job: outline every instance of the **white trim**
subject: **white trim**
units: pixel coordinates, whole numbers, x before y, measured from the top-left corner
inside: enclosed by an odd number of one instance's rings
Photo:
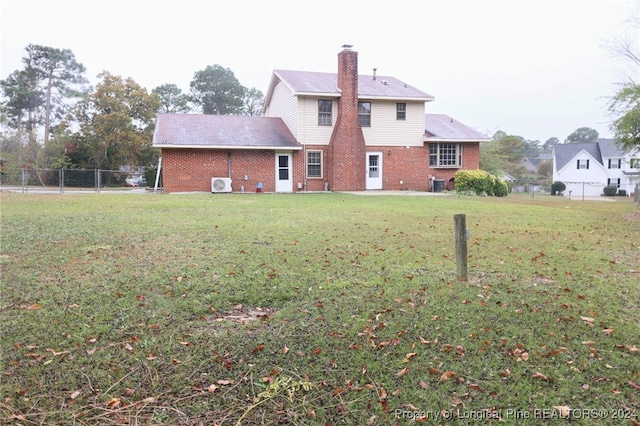
[[[270,150],[289,151],[293,151],[302,150],[302,146],[298,147],[267,146],[248,146],[226,145],[191,145],[169,144],[156,144],[151,147],[158,148],[166,148],[203,149],[213,149],[236,150]]]

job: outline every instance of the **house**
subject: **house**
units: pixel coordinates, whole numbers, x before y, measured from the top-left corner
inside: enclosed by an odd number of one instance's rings
[[[563,182],[566,186],[564,193],[567,196],[571,194],[575,196],[597,196],[602,195],[604,186],[614,186],[630,195],[634,192],[635,186],[640,183],[640,149],[632,152],[624,152],[618,147],[613,139],[601,139],[594,143],[579,143],[557,144],[553,146],[553,180]]]
[[[426,114],[425,104],[434,100],[433,96],[393,77],[373,75],[359,75],[357,64],[357,53],[347,46],[338,54],[338,73],[327,73],[274,70],[266,94],[262,117],[167,114],[158,115],[152,145],[162,150],[163,191],[168,192],[200,191],[269,192],[389,190],[443,190],[458,169],[477,169],[479,164],[480,143],[491,139],[444,114]]]

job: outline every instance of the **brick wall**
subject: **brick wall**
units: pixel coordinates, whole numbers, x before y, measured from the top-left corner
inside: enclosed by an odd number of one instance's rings
[[[240,192],[243,185],[245,192],[256,192],[257,183],[263,183],[263,192],[275,192],[275,153],[271,151],[238,150],[234,151],[205,149],[163,149],[163,174],[164,192],[211,192],[211,177],[229,177],[229,164],[231,164],[232,191]],[[458,169],[433,169],[429,167],[429,152],[428,143],[421,147],[405,147],[371,146],[362,151],[362,165],[355,170],[364,183],[366,177],[365,170],[365,152],[382,152],[383,190],[408,190],[431,191],[431,178],[445,180],[448,189],[453,189],[448,183]],[[306,178],[305,150],[294,151],[292,155],[292,169],[293,191],[325,191],[325,182],[329,181],[329,157],[330,149],[326,146],[315,146],[307,145],[306,150],[323,150],[323,178]],[[479,143],[464,143],[463,148],[463,169],[477,169],[479,164]],[[364,186],[359,189],[346,188],[338,186],[329,184],[329,190],[335,191],[346,190],[364,190]],[[343,176],[334,166],[334,176]]]
[[[163,149],[163,192],[211,192],[211,177],[229,177],[229,164],[231,170],[232,188],[234,192],[240,192],[242,185],[246,192],[256,192],[258,182],[263,183],[263,192],[275,192],[275,153],[271,151],[235,151],[204,149]]]

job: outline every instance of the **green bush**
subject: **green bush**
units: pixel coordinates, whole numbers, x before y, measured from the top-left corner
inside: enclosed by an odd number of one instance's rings
[[[485,171],[477,169],[478,170],[459,170],[455,175],[454,188],[457,193],[473,193],[477,195],[493,196],[493,195],[502,197],[508,195],[509,191],[508,184],[502,180],[492,175]]]
[[[622,189],[619,189],[617,193],[618,196],[627,196],[627,194],[626,190]]]
[[[498,197],[502,197],[507,196],[509,192],[509,188],[506,182],[501,179],[497,178],[494,177],[493,191],[493,195],[497,196]]]
[[[562,182],[558,181],[556,181],[552,183],[551,188],[551,195],[556,195],[556,193],[560,193],[564,191],[566,189],[566,185]]]
[[[604,189],[604,195],[607,196],[615,196],[618,190],[619,189],[615,186],[605,186]]]

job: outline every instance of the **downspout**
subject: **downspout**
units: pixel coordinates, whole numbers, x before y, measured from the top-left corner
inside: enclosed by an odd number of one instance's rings
[[[228,153],[228,157],[227,159],[228,165],[228,176],[231,180],[231,152],[229,149]]]

